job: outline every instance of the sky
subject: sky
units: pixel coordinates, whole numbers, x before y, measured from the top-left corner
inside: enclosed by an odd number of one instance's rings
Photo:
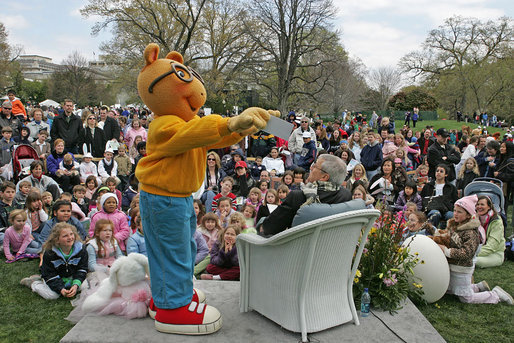
[[[514,4],[508,0],[341,0],[332,0],[337,8],[337,15],[334,21],[334,28],[341,31],[341,42],[352,58],[358,58],[369,69],[396,65],[401,57],[414,50],[418,50],[430,31],[443,24],[445,19],[454,15],[478,18],[484,20],[493,20],[503,16],[514,17]],[[52,58],[54,63],[60,63],[74,51],[78,51],[90,61],[98,57],[100,43],[111,39],[110,31],[104,31],[94,38],[91,34],[91,28],[100,18],[83,18],[78,11],[89,2],[85,0],[23,0],[9,1],[3,0],[0,21],[7,27],[9,44],[21,46],[24,54],[34,54]]]

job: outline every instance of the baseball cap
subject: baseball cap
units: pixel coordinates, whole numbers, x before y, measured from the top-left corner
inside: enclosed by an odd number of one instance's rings
[[[236,170],[238,168],[247,168],[247,165],[245,161],[238,161],[235,165]]]
[[[302,138],[311,138],[311,136],[310,132],[306,131],[304,131],[302,135]]]
[[[448,131],[444,128],[441,128],[437,130],[436,134],[445,138],[449,136],[449,135]]]

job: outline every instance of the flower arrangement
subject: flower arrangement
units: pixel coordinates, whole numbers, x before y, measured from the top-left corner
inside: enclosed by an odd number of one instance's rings
[[[388,311],[392,313],[396,312],[407,297],[416,302],[422,302],[423,289],[420,283],[414,282],[413,267],[424,262],[419,260],[416,255],[409,254],[409,248],[400,246],[403,240],[402,235],[405,225],[399,218],[393,216],[389,210],[383,210],[381,216],[377,219],[368,236],[354,281],[353,290],[355,302],[359,303],[364,288],[368,288],[371,296],[371,303],[372,307]]]

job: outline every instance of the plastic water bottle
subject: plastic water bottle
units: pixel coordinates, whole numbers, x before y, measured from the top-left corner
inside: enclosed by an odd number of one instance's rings
[[[365,288],[363,293],[361,297],[361,317],[369,317],[370,305],[371,298],[369,293],[368,292],[368,288]]]

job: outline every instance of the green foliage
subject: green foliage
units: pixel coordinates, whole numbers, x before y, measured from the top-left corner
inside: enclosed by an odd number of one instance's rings
[[[46,97],[48,90],[47,81],[35,81],[23,80],[21,84],[21,88],[16,92],[23,102],[30,101],[34,103],[38,103],[43,101],[48,97]]]
[[[364,288],[368,288],[371,298],[371,305],[376,308],[393,313],[401,308],[402,302],[408,297],[417,302],[422,302],[421,297],[423,293],[422,285],[413,281],[413,268],[419,263],[425,263],[409,253],[409,249],[401,247],[403,225],[398,225],[395,218],[383,214],[375,223],[369,234],[354,283],[354,300],[359,303]]]
[[[436,99],[431,95],[423,89],[419,87],[414,87],[407,91],[401,91],[396,94],[390,99],[389,103],[389,107],[395,110],[405,110],[403,111],[411,110],[415,107],[419,108],[422,111],[432,111],[437,109],[438,103]]]

